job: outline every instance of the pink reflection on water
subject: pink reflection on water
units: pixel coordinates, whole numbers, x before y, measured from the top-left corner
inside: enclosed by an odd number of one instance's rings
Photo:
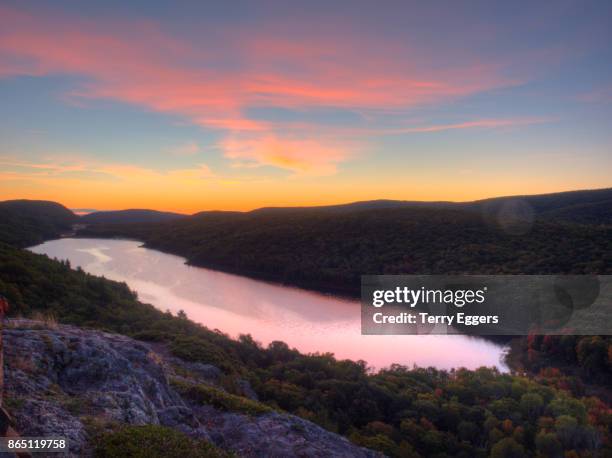
[[[494,366],[506,369],[500,361],[504,348],[485,340],[458,335],[383,335],[367,336],[361,335],[359,302],[201,268],[186,265],[183,258],[144,248],[137,241],[90,239],[63,239],[46,242],[30,250],[61,259],[69,259],[73,267],[81,266],[87,272],[127,283],[138,295],[140,299],[162,310],[169,310],[174,313],[184,309],[190,319],[235,337],[241,334],[250,334],[258,341],[265,345],[275,340],[283,341],[303,352],[332,352],[340,359],[365,360],[373,368],[381,368],[397,363],[406,365],[433,366],[440,368]]]

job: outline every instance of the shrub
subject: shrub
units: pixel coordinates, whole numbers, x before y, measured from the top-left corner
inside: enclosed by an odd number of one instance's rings
[[[104,434],[98,438],[95,447],[94,456],[98,458],[114,458],[118,457],[127,458],[182,458],[187,457],[200,458],[223,458],[233,456],[205,441],[193,439],[183,433],[170,428],[156,425],[145,425],[143,426],[125,426]]]
[[[227,411],[240,412],[250,415],[257,415],[272,412],[272,408],[262,403],[243,397],[231,394],[214,387],[201,384],[192,384],[181,381],[175,379],[171,381],[172,386],[183,396],[197,403],[204,404],[208,404],[219,409]]]

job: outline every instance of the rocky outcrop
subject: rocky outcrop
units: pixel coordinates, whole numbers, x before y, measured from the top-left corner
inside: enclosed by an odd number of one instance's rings
[[[159,348],[119,335],[67,326],[46,326],[42,323],[24,320],[10,320],[3,330],[5,367],[5,398],[18,430],[24,436],[64,436],[68,438],[71,456],[83,456],[91,452],[92,427],[108,424],[159,424],[177,429],[193,437],[206,439],[241,456],[255,457],[320,456],[364,457],[377,456],[374,452],[355,446],[343,437],[327,431],[312,423],[294,416],[265,409],[257,415],[229,411],[182,396],[169,380],[189,373],[189,383],[198,384],[222,393],[222,388],[215,385],[223,373],[211,364],[186,363],[166,355]],[[240,381],[241,392],[251,398],[245,402],[256,403],[256,395],[246,381]],[[176,375],[177,363],[182,375]]]
[[[254,417],[229,413],[222,415],[210,415],[209,409],[198,410],[198,418],[211,418],[212,422],[210,430],[212,441],[221,447],[233,450],[242,456],[286,457],[290,456],[307,457],[373,457],[378,455],[370,451],[357,447],[349,442],[346,438],[327,431],[316,425],[293,415],[281,414],[275,412]]]

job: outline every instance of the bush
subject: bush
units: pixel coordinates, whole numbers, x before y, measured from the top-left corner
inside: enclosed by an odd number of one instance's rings
[[[181,395],[199,404],[208,404],[225,411],[239,412],[251,415],[257,415],[272,412],[272,408],[259,402],[243,397],[231,394],[214,387],[201,384],[193,384],[177,380],[172,380],[171,384]]]
[[[180,432],[166,427],[155,425],[146,425],[144,426],[125,426],[104,434],[98,438],[95,447],[94,456],[98,458],[182,458],[187,457],[200,458],[226,458],[232,455],[203,440],[195,440]]]

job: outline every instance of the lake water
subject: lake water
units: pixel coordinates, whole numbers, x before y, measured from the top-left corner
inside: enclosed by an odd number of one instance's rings
[[[270,283],[208,269],[185,265],[184,258],[141,247],[138,241],[98,239],[75,239],[67,238],[45,242],[29,250],[60,259],[68,259],[75,269],[78,265],[87,272],[127,283],[143,302],[147,302],[164,311],[169,310],[174,313],[184,309],[189,318],[212,329],[217,329],[233,337],[249,333],[258,341],[265,345],[274,340],[280,340],[303,352],[333,352],[338,359],[366,360],[368,365],[378,369],[397,363],[405,365],[432,366],[445,369],[456,367],[476,368],[482,366],[496,366],[503,370],[507,370],[501,361],[503,347],[479,338],[456,335],[360,335],[360,302]]]

